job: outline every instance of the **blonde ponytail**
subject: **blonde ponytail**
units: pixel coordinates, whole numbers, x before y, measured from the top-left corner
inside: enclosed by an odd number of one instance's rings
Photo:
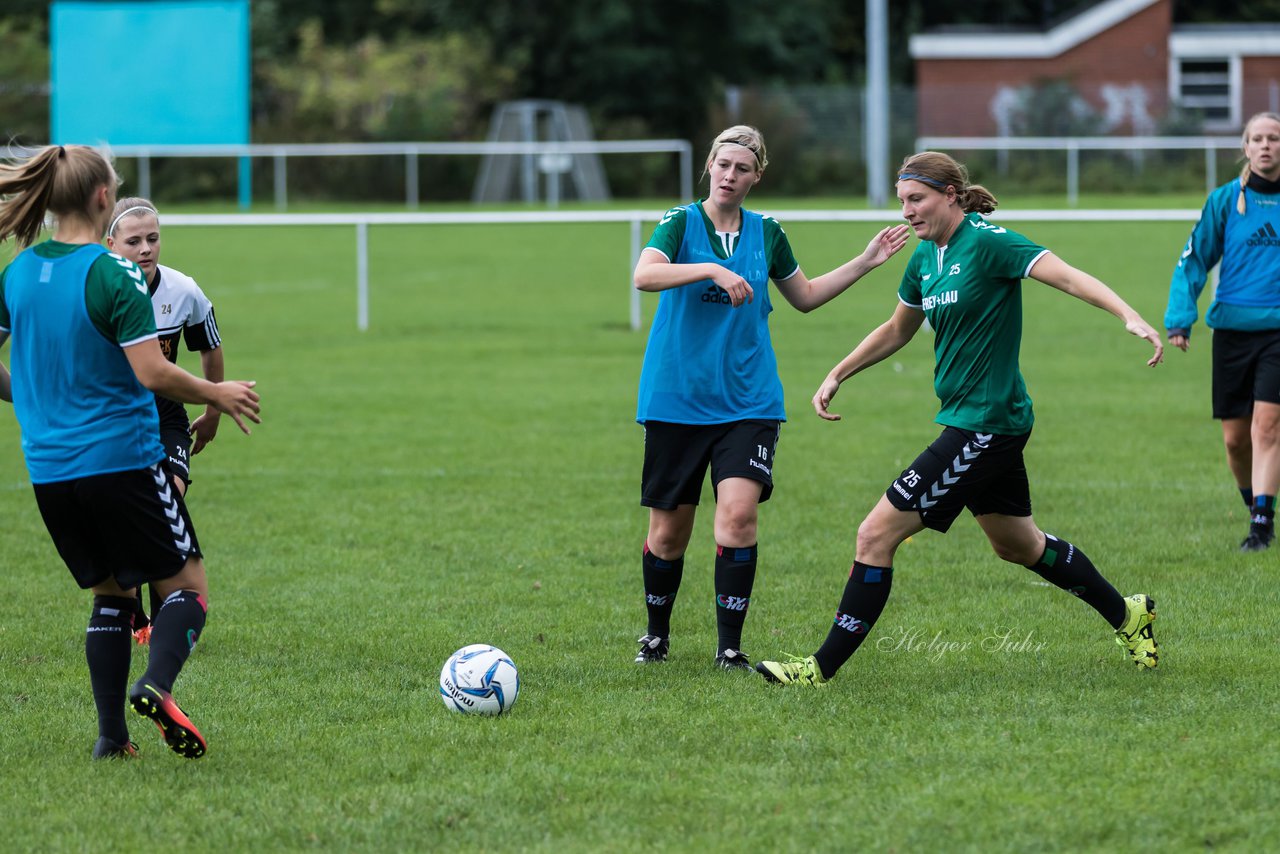
[[[48,214],[63,217],[86,216],[89,202],[98,186],[113,185],[117,177],[105,157],[93,148],[77,145],[67,146],[55,145],[45,147],[32,157],[14,163],[0,164],[0,243],[14,236],[21,247],[26,247],[37,239]]]

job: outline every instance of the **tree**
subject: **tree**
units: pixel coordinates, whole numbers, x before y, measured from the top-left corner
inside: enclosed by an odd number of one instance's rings
[[[327,140],[336,137],[356,141],[419,139],[468,139],[478,134],[491,104],[509,95],[514,72],[494,60],[492,48],[485,39],[456,32],[427,37],[405,34],[387,42],[373,33],[351,45],[328,45],[317,19],[300,26],[298,51],[289,57],[261,62],[257,70],[255,136],[264,141],[275,139],[294,141]]]
[[[1184,23],[1273,23],[1280,20],[1280,0],[1250,0],[1246,4],[1228,0],[1174,0],[1173,14],[1175,22]]]
[[[44,23],[38,17],[0,18],[0,129],[7,141],[27,144],[42,143],[49,139],[49,54]]]
[[[706,107],[727,85],[824,78],[836,74],[847,80],[841,63],[832,61],[831,21],[844,14],[843,5],[816,0],[792,0],[788,3],[742,0],[730,6],[710,0],[652,0],[646,3],[612,0],[582,3],[577,0],[494,0],[479,5],[465,0],[380,0],[374,6],[381,23],[430,28],[449,26],[489,37],[500,48],[499,58],[518,70],[516,97],[564,100],[587,105],[599,125],[641,124],[660,134],[692,139],[705,133]]]

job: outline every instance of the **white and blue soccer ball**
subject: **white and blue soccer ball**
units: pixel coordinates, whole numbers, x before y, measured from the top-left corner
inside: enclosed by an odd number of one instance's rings
[[[500,649],[486,644],[472,644],[459,649],[447,659],[440,674],[440,692],[443,703],[450,710],[466,714],[497,715],[509,710],[515,703],[519,693],[520,684],[518,671],[510,657]]]

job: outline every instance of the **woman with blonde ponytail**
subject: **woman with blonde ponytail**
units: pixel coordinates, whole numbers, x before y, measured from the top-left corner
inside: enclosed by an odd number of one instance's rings
[[[151,201],[137,196],[117,200],[107,232],[106,245],[110,250],[137,264],[144,274],[152,304],[161,350],[170,362],[177,362],[180,340],[185,338],[187,349],[200,353],[201,372],[205,379],[215,383],[224,380],[224,353],[212,303],[194,279],[182,272],[161,263],[161,230],[158,211]],[[200,453],[216,436],[222,413],[210,405],[194,422],[190,422],[185,405],[158,395],[156,403],[160,426],[160,438],[166,454],[165,466],[176,490],[186,499],[191,479],[191,458]],[[134,636],[140,645],[148,643],[151,630],[150,620],[145,609],[139,609],[135,616]],[[162,603],[156,589],[150,588],[150,614],[157,613]]]
[[[94,594],[84,647],[99,724],[93,759],[129,758],[137,754],[125,721],[125,703],[155,723],[169,748],[183,757],[198,758],[207,750],[204,738],[173,700],[172,686],[204,625],[208,593],[202,552],[181,495],[174,491],[164,470],[154,395],[212,406],[231,417],[246,434],[246,421],[259,422],[259,397],[250,381],[212,382],[194,377],[168,361],[161,351],[144,275],[137,265],[100,245],[116,203],[117,176],[108,160],[92,147],[48,146],[29,159],[0,166],[0,242],[14,237],[23,249],[0,275],[0,348],[12,337],[10,367],[0,366],[0,397],[13,403],[37,504],[53,543],[79,587]],[[148,582],[166,598],[154,621],[147,669],[130,690],[128,682],[137,586]],[[49,707],[43,713],[60,728],[76,716]],[[53,238],[36,243],[48,215],[53,216]]]
[[[1228,466],[1250,514],[1250,528],[1239,549],[1244,552],[1264,551],[1273,543],[1276,496],[1280,483],[1280,115],[1264,111],[1249,118],[1242,135],[1243,166],[1240,176],[1212,191],[1173,272],[1165,321],[1170,344],[1185,352],[1197,317],[1197,302],[1212,268],[1220,262],[1219,281],[1204,321],[1212,330],[1212,415],[1221,421]]]
[[[773,307],[769,284],[793,307],[805,313],[827,304],[906,245],[907,229],[901,225],[881,229],[859,254],[811,280],[794,257],[786,234],[775,219],[743,208],[748,194],[763,177],[768,161],[763,135],[754,127],[739,125],[724,129],[712,142],[703,173],[710,181],[707,197],[666,211],[634,268],[635,288],[659,294],[641,371],[636,420],[645,427],[640,503],[650,511],[641,567],[648,625],[634,662],[643,666],[666,661],[670,650],[671,619],[703,485],[709,471],[714,493],[714,582],[717,630],[715,666],[728,670],[751,669],[740,642],[757,575],[759,505],[772,496],[776,444],[785,414],[782,385],[767,323]]]

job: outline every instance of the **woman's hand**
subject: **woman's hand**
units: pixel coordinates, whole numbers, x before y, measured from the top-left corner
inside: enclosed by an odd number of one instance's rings
[[[1148,366],[1154,367],[1163,361],[1164,348],[1159,333],[1139,317],[1126,321],[1126,330],[1131,334],[1149,341],[1154,349],[1154,355],[1147,362]]]
[[[753,300],[753,290],[751,286],[743,277],[724,267],[715,264],[716,270],[711,280],[729,295],[733,306],[737,307]]]
[[[841,382],[828,375],[812,398],[812,404],[817,414],[825,420],[834,421],[842,420],[840,415],[830,412],[828,408],[840,386]]]
[[[208,409],[191,424],[189,432],[194,438],[191,454],[193,456],[201,452],[207,444],[213,440],[216,435],[220,420],[221,413],[215,409]]]
[[[230,416],[245,434],[249,434],[250,430],[245,423],[245,419],[257,424],[261,424],[260,411],[260,396],[253,389],[256,385],[256,381],[224,381],[214,385],[211,404],[218,410]]]
[[[863,254],[863,258],[870,267],[878,266],[886,261],[904,246],[910,233],[910,227],[905,224],[887,227],[880,231],[868,244]]]

